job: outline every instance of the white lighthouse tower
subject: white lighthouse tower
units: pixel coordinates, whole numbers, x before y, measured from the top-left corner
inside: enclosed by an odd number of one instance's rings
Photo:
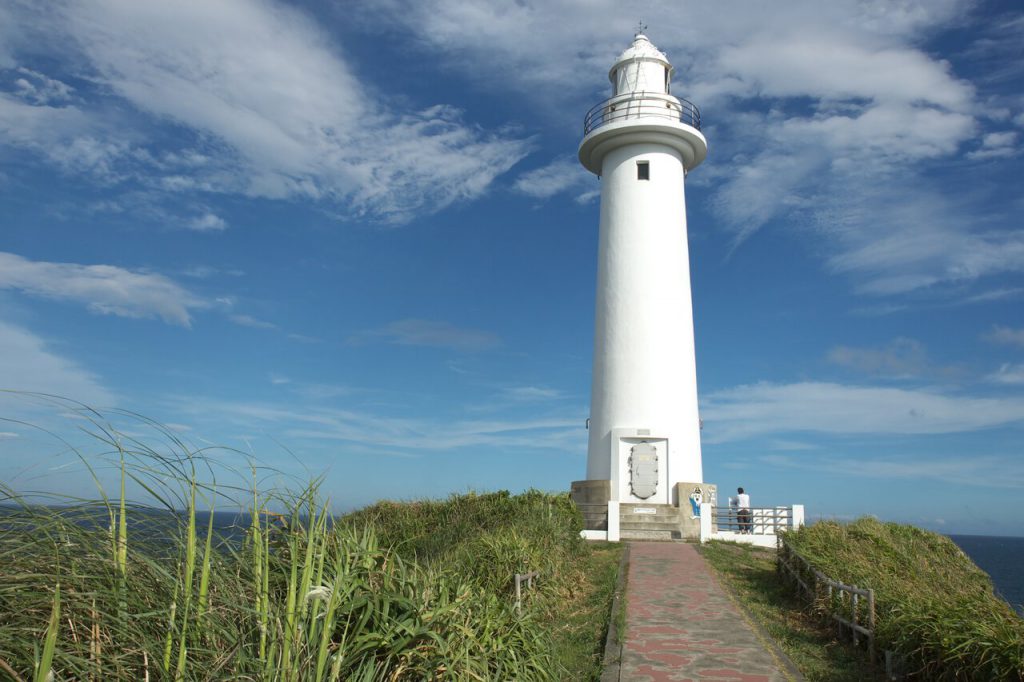
[[[694,337],[684,189],[686,174],[704,160],[708,145],[700,130],[700,114],[695,106],[670,94],[673,66],[643,33],[637,33],[630,47],[619,56],[609,72],[614,94],[587,113],[578,156],[584,167],[601,178],[599,254],[587,479],[573,483],[573,496],[578,502],[599,508],[602,499],[626,505],[643,505],[646,513],[660,505],[678,506],[680,518],[690,513],[690,500],[696,491],[704,501],[713,501],[703,480],[696,381]],[[582,505],[591,528],[597,517]]]

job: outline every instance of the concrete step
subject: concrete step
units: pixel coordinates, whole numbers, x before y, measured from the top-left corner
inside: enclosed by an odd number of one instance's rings
[[[681,539],[679,512],[678,508],[672,505],[656,504],[629,503],[620,505],[620,538],[628,540],[663,541],[669,541]]]
[[[679,530],[679,522],[675,519],[665,519],[659,520],[647,519],[640,521],[632,519],[620,519],[620,529],[645,530]]]
[[[665,530],[634,530],[620,529],[620,538],[623,540],[664,541],[672,541],[681,539],[681,533],[677,530],[673,531]]]

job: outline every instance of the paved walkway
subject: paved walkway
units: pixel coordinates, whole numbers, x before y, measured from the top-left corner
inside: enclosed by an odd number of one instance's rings
[[[619,639],[624,640],[618,666],[607,666],[601,682],[627,681],[636,682],[711,680],[718,682],[780,682],[800,679],[789,670],[764,633],[750,622],[723,589],[693,545],[679,542],[632,542],[629,547],[629,569],[625,593],[626,605],[626,633],[619,633]]]

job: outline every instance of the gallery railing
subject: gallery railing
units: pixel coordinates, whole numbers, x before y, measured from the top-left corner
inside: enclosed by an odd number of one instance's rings
[[[699,109],[689,101],[661,93],[639,91],[613,97],[598,104],[586,113],[584,124],[584,136],[596,129],[608,124],[629,119],[650,118],[671,120],[680,122],[700,130],[701,126],[701,118]]]

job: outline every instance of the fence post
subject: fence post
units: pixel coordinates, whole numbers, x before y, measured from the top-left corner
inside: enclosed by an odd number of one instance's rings
[[[700,517],[699,521],[700,527],[700,542],[704,543],[711,539],[712,533],[712,525],[714,508],[710,502],[702,502],[700,505]]]
[[[855,647],[858,645],[858,632],[857,628],[858,624],[858,613],[859,595],[855,592],[851,592],[851,606],[852,640]],[[857,589],[856,585],[852,586]]]
[[[515,604],[517,615],[521,614],[521,588],[522,576],[519,574],[515,574],[515,586],[516,600]]]
[[[792,511],[791,526],[794,530],[804,526],[804,505],[792,505]]]
[[[874,589],[868,589],[868,618],[870,634],[868,641],[869,659],[873,665],[875,659],[875,610]]]

